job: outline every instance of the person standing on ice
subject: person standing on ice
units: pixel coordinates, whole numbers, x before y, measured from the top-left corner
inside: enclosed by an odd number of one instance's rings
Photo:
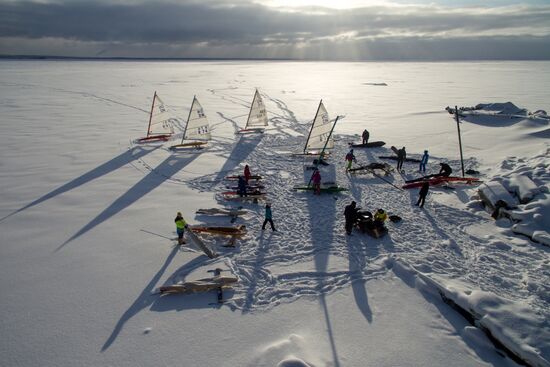
[[[429,157],[428,150],[425,150],[420,163],[419,168],[419,172],[421,172],[425,173],[426,169],[426,165],[428,162]]]
[[[346,154],[345,159],[347,163],[346,170],[348,171],[351,169],[353,160],[354,161],[356,161],[356,159],[354,155],[354,150],[352,149]]]
[[[362,134],[362,144],[366,145],[368,142],[370,135],[367,129],[365,129]]]
[[[452,169],[448,164],[444,163],[440,163],[441,168],[439,174],[438,172],[438,176],[442,176],[447,177],[451,175],[452,171]]]
[[[182,216],[181,212],[177,212],[177,217],[176,215],[175,221],[178,238],[178,245],[181,245],[185,243],[183,239],[185,228],[187,228],[187,225],[185,221]]]
[[[429,191],[429,184],[428,182],[424,182],[419,192],[419,198],[417,204],[416,202],[416,206],[418,206],[421,208],[423,208],[425,201],[425,199]]]
[[[356,203],[357,202],[353,201],[349,205],[345,207],[344,213],[345,219],[345,228],[347,235],[351,235],[352,233],[353,226],[355,223],[357,219],[357,214],[358,210],[356,207]]]
[[[406,152],[405,147],[402,147],[402,149],[398,150],[397,159],[397,169],[400,173],[401,172],[402,166],[406,158]]]
[[[244,177],[247,184],[248,184],[249,180],[251,176],[251,174],[250,169],[248,165],[245,165],[244,170]]]
[[[316,169],[313,174],[311,179],[313,184],[314,192],[315,195],[320,195],[321,176],[319,170]]]
[[[268,222],[270,223],[272,231],[276,231],[272,218],[272,214],[271,205],[268,203],[266,203],[265,208],[265,219],[262,226],[262,230],[265,230],[265,227]]]
[[[243,176],[239,176],[238,179],[238,193],[240,197],[247,197],[247,184],[244,177]]]

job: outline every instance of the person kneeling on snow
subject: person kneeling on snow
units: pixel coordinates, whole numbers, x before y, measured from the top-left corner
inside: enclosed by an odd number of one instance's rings
[[[187,228],[187,225],[185,221],[182,216],[181,212],[177,212],[177,217],[176,215],[175,222],[177,231],[178,239],[178,245],[180,245],[184,243],[183,237],[184,235],[185,228]]]
[[[374,223],[375,227],[382,228],[384,227],[384,224],[388,217],[384,210],[382,209],[378,209],[374,216]]]
[[[440,163],[441,168],[439,173],[438,176],[442,176],[447,177],[451,175],[452,171],[452,169],[448,164],[444,163]]]

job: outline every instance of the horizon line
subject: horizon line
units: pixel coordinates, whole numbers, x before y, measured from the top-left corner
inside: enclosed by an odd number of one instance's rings
[[[282,61],[305,62],[464,62],[487,61],[501,62],[512,61],[550,61],[550,58],[524,58],[502,59],[492,58],[434,59],[415,58],[407,59],[375,59],[355,60],[333,59],[317,59],[279,58],[250,58],[214,57],[136,57],[124,56],[112,57],[90,56],[70,56],[48,55],[6,55],[0,54],[0,59],[23,60],[69,60],[108,61],[201,61]]]

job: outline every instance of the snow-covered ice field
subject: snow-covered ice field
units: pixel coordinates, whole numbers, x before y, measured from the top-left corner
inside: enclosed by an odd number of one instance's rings
[[[550,231],[550,123],[544,119],[467,119],[461,125],[465,166],[479,171],[482,181],[497,180],[513,190],[520,174],[528,175],[535,185],[531,202],[519,205],[512,216],[523,220],[517,229],[539,241],[513,232],[514,223],[505,218],[495,221],[479,202],[475,185],[432,189],[423,210],[414,206],[418,190],[401,191],[373,176],[346,174],[343,161],[350,141],[358,141],[363,128],[370,130],[371,140],[385,140],[385,147],[355,151],[358,163],[381,162],[379,155],[391,155],[390,146],[406,147],[409,157],[419,158],[426,148],[431,155],[427,173],[438,172],[439,162],[449,162],[457,174],[461,171],[455,120],[443,108],[509,101],[527,110],[549,110],[550,62],[382,63],[4,61],[0,63],[0,316],[0,365],[11,366],[516,366],[506,349],[533,366],[550,366],[550,247],[544,245]],[[263,175],[278,232],[260,231],[264,213],[263,204],[243,204],[250,213],[236,222],[247,226],[248,234],[233,248],[221,247],[222,241],[205,240],[221,256],[210,260],[192,245],[175,247],[174,215],[180,210],[190,224],[210,222],[229,225],[229,219],[194,214],[197,209],[224,206],[225,175],[241,173],[245,164]],[[304,181],[303,166],[313,160],[289,156],[302,149],[320,98],[331,116],[346,115],[335,127],[336,146],[324,173],[349,191],[318,196],[291,189]],[[218,306],[215,293],[162,296],[154,293],[159,286],[204,277],[216,266],[230,270],[240,279],[234,289],[224,292],[229,302]],[[343,210],[353,200],[370,211],[381,207],[404,220],[388,224],[390,234],[378,240],[356,231],[352,237],[345,236]],[[200,101],[211,124],[213,139],[205,150],[174,153],[168,149],[181,135],[194,94]],[[151,99],[155,90],[178,120],[174,141],[140,146],[134,140],[145,135]],[[259,88],[267,108],[270,126],[263,135],[235,136],[236,129],[244,126],[255,87]],[[441,298],[442,294],[475,316],[475,327]],[[406,179],[418,176],[417,163],[404,163]],[[386,179],[401,187],[405,177],[395,174]],[[498,339],[496,346],[486,332]]]

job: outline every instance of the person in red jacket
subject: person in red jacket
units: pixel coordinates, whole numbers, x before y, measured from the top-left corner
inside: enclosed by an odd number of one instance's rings
[[[314,194],[319,195],[320,195],[321,176],[319,170],[315,170],[314,174],[312,176],[312,181],[314,190]]]
[[[352,149],[346,154],[345,159],[346,163],[347,162],[346,170],[348,171],[350,170],[352,166],[352,162],[356,160],[353,149]]]
[[[250,169],[248,165],[245,165],[244,172],[244,177],[247,184],[248,184],[249,180],[251,176],[251,174]]]

